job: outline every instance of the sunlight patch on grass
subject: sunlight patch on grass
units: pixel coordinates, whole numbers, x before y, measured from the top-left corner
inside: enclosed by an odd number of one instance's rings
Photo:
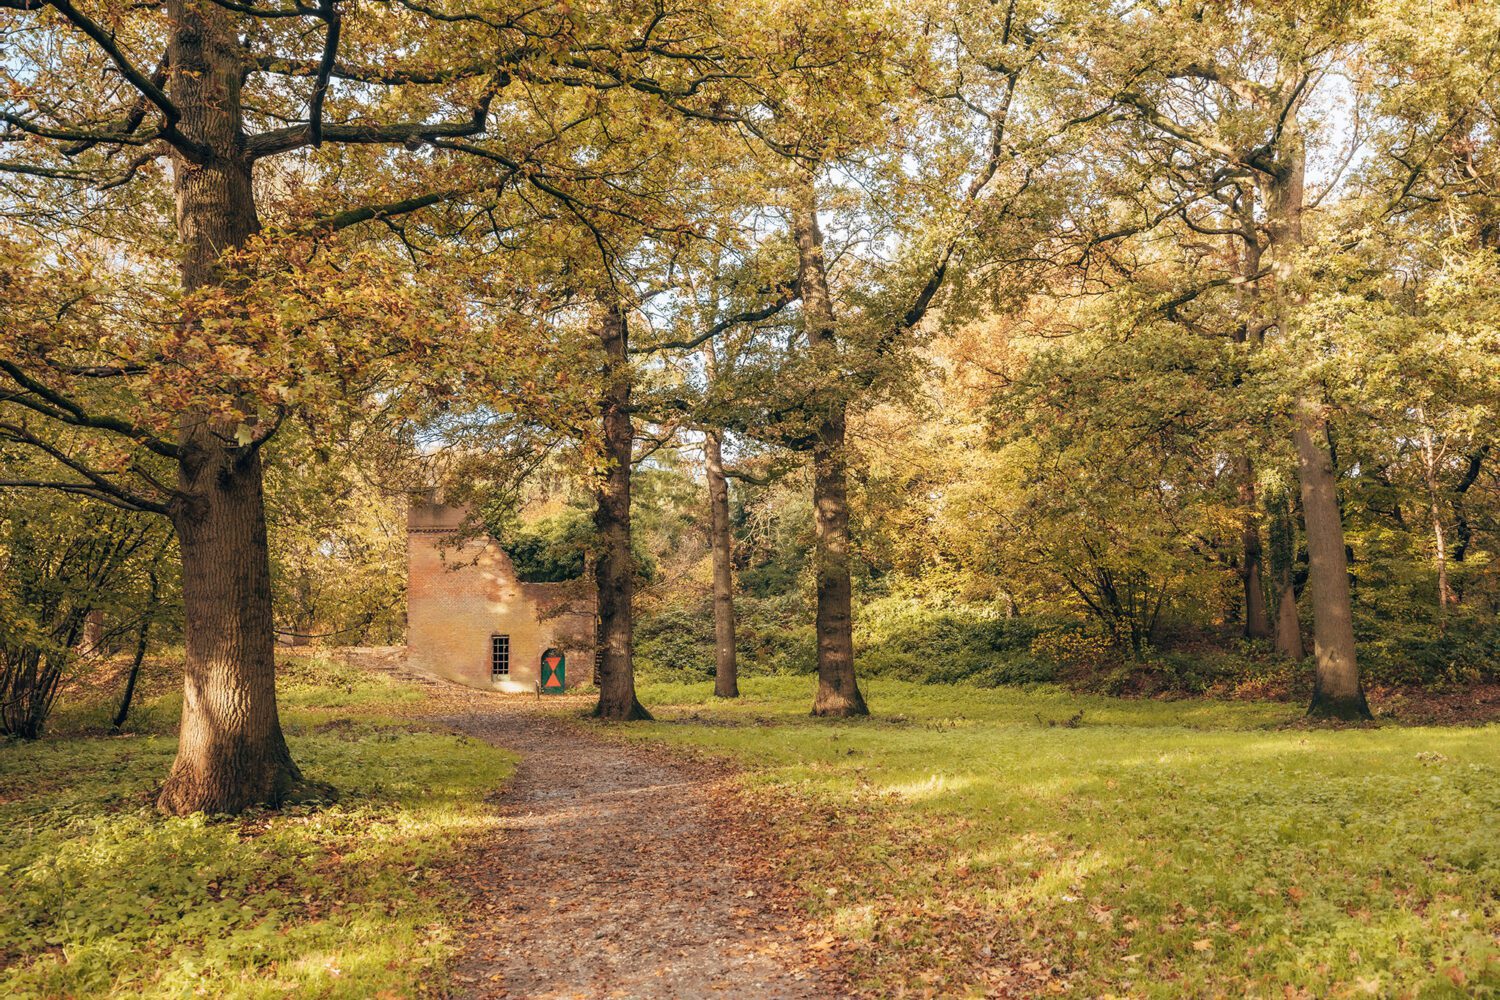
[[[415,995],[435,984],[454,946],[460,908],[441,868],[481,836],[499,836],[494,815],[482,800],[512,772],[513,756],[466,737],[392,728],[383,711],[408,699],[405,692],[382,679],[319,663],[283,681],[290,747],[304,772],[337,786],[341,801],[328,808],[249,813],[237,818],[161,818],[150,798],[175,753],[175,739],[152,732],[114,738],[62,737],[0,748],[0,882],[8,886],[0,919],[0,995],[19,997],[96,996],[358,997]]]
[[[1285,729],[1302,711],[1285,704],[1124,700],[1077,696],[1057,688],[985,689],[877,680],[867,687],[875,718],[832,723],[809,719],[810,677],[747,678],[742,703],[714,701],[706,686],[652,685],[641,696],[662,721],[625,730],[631,738],[659,739],[731,755],[747,765],[746,786],[806,804],[790,815],[823,814],[791,870],[828,926],[859,942],[857,969],[876,993],[925,988],[951,993],[983,989],[998,962],[1063,971],[1059,979],[1082,995],[1195,996],[1367,995],[1482,996],[1500,993],[1500,728]]]
[[[972,780],[933,773],[924,779],[891,785],[887,788],[892,794],[909,801],[916,801],[933,798],[946,794],[955,794],[973,786]]]

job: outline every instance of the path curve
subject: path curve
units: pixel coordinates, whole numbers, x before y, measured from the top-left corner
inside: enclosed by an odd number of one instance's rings
[[[735,818],[724,815],[725,776],[658,750],[599,739],[576,725],[497,698],[484,698],[469,712],[440,719],[447,726],[521,754],[516,773],[500,797],[502,839],[474,865],[471,936],[455,968],[454,996],[479,998],[756,998],[796,1000],[839,996],[798,934],[799,921],[772,898],[777,894],[734,860],[763,848]]]

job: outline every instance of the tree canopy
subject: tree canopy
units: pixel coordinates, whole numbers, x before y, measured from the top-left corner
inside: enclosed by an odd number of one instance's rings
[[[1366,718],[1368,684],[1459,679],[1492,670],[1498,626],[1500,193],[1496,141],[1500,13],[1462,0],[1101,4],[1020,0],[873,0],[729,4],[711,0],[319,0],[315,2],[0,0],[0,501],[0,553],[11,567],[0,601],[8,701],[43,704],[94,610],[124,629],[151,618],[186,651],[182,749],[159,799],[168,812],[222,811],[333,794],[292,762],[276,717],[274,641],[399,642],[404,509],[413,491],[439,487],[541,579],[588,576],[599,593],[599,715],[637,718],[636,665],[713,661],[723,696],[740,668],[816,672],[815,715],[866,714],[859,674],[909,662],[876,642],[887,612],[990,624],[949,646],[1027,658],[1020,674],[1132,675],[1187,650],[1242,657],[1244,674],[1301,663],[1313,716]]]

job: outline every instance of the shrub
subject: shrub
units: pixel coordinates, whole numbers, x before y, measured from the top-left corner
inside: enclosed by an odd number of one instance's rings
[[[714,671],[714,626],[711,611],[706,614],[702,608],[695,609],[672,607],[641,616],[635,627],[635,667],[638,674],[644,679],[688,681],[712,678]]]
[[[987,686],[1044,682],[1056,679],[1057,661],[1033,654],[1032,643],[1047,623],[1039,618],[1004,618],[995,609],[981,605],[934,606],[909,598],[895,596],[874,600],[861,609],[856,637],[858,667],[868,675],[901,677],[932,683],[969,682]]]
[[[742,594],[736,604],[736,635],[739,672],[744,676],[807,673],[815,670],[816,642],[811,609],[806,609],[794,595],[760,599]],[[662,607],[641,613],[635,621],[635,654],[637,671],[645,680],[690,682],[713,677],[715,664],[713,615],[711,603],[705,600],[697,605]]]
[[[1500,678],[1500,624],[1455,614],[1446,621],[1408,623],[1396,631],[1388,622],[1360,621],[1359,659],[1367,686],[1438,685],[1470,683]]]
[[[519,580],[537,583],[570,581],[584,575],[595,538],[595,530],[589,512],[576,508],[569,508],[562,513],[529,521],[514,518],[489,524],[489,528],[514,564]],[[638,537],[632,540],[632,552],[639,577],[644,580],[653,580],[657,572],[656,561]]]

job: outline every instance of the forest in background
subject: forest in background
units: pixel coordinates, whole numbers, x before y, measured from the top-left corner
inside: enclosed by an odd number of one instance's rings
[[[411,491],[435,484],[471,508],[540,577],[583,568],[599,586],[602,717],[642,716],[634,674],[700,679],[731,695],[735,672],[817,673],[816,715],[863,714],[858,675],[997,684],[1061,680],[1115,693],[1210,692],[1308,697],[1315,716],[1368,718],[1365,687],[1493,682],[1500,648],[1500,456],[1493,452],[1500,402],[1500,172],[1496,10],[1463,0],[1098,4],[917,0],[737,5],[665,1],[529,6],[501,2],[253,4],[174,0],[160,7],[1,0],[7,56],[0,136],[0,451],[4,732],[33,737],[87,650],[182,646],[188,695],[180,754],[160,800],[166,811],[225,810],[322,791],[293,764],[275,719],[273,637],[342,645],[401,642],[404,509]]]

